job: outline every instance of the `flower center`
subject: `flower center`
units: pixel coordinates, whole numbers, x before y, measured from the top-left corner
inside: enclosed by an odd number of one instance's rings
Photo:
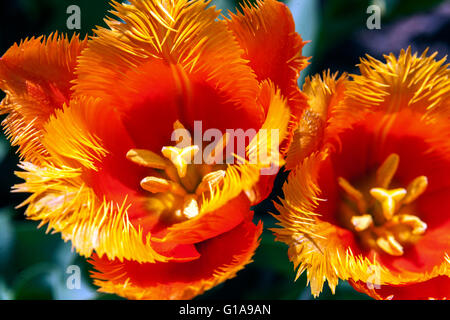
[[[404,247],[415,242],[426,232],[427,226],[415,213],[414,201],[426,190],[428,183],[427,177],[421,176],[416,178],[405,188],[390,188],[394,176],[398,168],[400,157],[396,154],[391,154],[371,177],[354,186],[348,181],[341,177],[337,179],[343,193],[343,200],[340,205],[340,218],[343,225],[347,228],[357,233],[364,246],[377,249],[394,256],[401,256],[404,252]]]
[[[171,224],[196,217],[200,211],[199,209],[205,193],[212,193],[214,189],[220,186],[226,174],[226,165],[218,164],[214,161],[207,161],[211,164],[195,164],[193,160],[195,156],[199,151],[199,146],[191,145],[181,148],[174,146],[164,146],[161,151],[161,155],[145,149],[130,149],[126,155],[127,159],[137,164],[154,170],[155,175],[145,177],[141,180],[140,184],[142,188],[150,193],[147,206],[150,211],[159,215],[162,219]],[[208,156],[208,159],[214,159],[220,148],[224,148],[226,145],[227,135],[223,135],[217,146]],[[178,120],[174,125],[175,129],[180,127],[181,125]]]

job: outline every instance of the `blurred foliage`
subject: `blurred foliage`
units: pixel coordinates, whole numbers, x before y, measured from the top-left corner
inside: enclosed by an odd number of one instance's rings
[[[12,209],[25,199],[25,195],[10,194],[11,186],[21,181],[14,175],[19,159],[4,137],[0,136],[0,299],[116,299],[116,296],[98,293],[89,278],[90,264],[72,251],[70,243],[64,243],[58,234],[45,234],[45,226],[37,230],[37,222],[25,221],[22,209]],[[297,30],[305,40],[313,40],[304,47],[304,54],[312,57],[310,67],[302,73],[300,82],[308,75],[328,68],[352,72],[360,56],[370,53],[377,57],[377,52],[371,52],[366,42],[361,37],[370,38],[375,35],[383,35],[390,31],[389,26],[398,24],[419,14],[428,14],[432,20],[431,11],[445,1],[435,0],[411,0],[407,1],[393,0],[290,0],[285,2],[291,9],[296,22]],[[272,233],[266,229],[275,227],[275,221],[267,212],[275,212],[272,203],[281,193],[281,186],[287,174],[283,173],[278,176],[272,196],[255,208],[255,220],[263,219],[265,227],[260,246],[255,254],[254,261],[235,277],[197,299],[313,299],[304,274],[295,282],[295,273],[287,255],[287,246],[274,240]],[[104,26],[103,18],[110,7],[107,0],[17,0],[0,2],[0,52],[5,52],[8,47],[24,38],[54,32],[72,33],[66,28],[67,6],[75,4],[81,7],[82,28],[79,32],[83,35],[92,35],[91,29],[98,25]],[[365,295],[358,293],[345,282],[341,282],[333,296],[327,286],[319,299],[368,299]],[[378,4],[384,7],[382,19],[383,26],[382,30],[367,31],[366,26],[367,15],[366,10],[370,4]],[[435,40],[447,55],[449,46],[448,31],[449,25],[447,21],[437,28],[436,34],[422,40],[428,45],[432,45]],[[69,265],[79,265],[83,276],[80,290],[68,290],[66,284],[68,275],[66,271]],[[225,10],[231,10],[239,4],[239,0],[213,0],[213,4]],[[385,53],[399,49],[382,42],[374,45]],[[410,40],[414,46],[420,35]]]
[[[365,43],[372,41],[376,42],[372,38],[377,35],[388,35],[391,26],[404,23],[409,18],[413,18],[420,14],[428,14],[429,21],[433,19],[431,11],[439,5],[449,1],[439,0],[411,0],[407,1],[393,0],[323,0],[320,12],[320,19],[317,37],[315,38],[314,53],[310,73],[316,73],[329,68],[334,71],[339,70],[352,72],[359,58],[370,52]],[[382,9],[381,19],[382,23],[382,30],[368,30],[365,25],[369,15],[367,11],[368,5],[378,4]],[[387,54],[392,51],[398,52],[400,48],[393,48],[389,43],[382,41],[376,44],[382,52]],[[445,48],[448,53],[449,36],[442,36],[446,44]],[[442,29],[448,30],[449,22],[447,16],[447,23]],[[294,3],[300,3],[305,0],[290,0]],[[371,53],[377,58],[381,58],[379,53]],[[414,37],[408,43],[414,45]],[[365,41],[361,41],[360,37],[366,37]],[[399,39],[404,35],[399,34]],[[404,34],[406,30],[402,30]]]

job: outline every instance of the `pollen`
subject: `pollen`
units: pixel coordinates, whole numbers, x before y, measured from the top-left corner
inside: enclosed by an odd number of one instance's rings
[[[410,244],[414,243],[427,231],[427,224],[416,215],[415,201],[425,192],[428,185],[428,179],[424,176],[417,177],[405,188],[390,188],[399,165],[400,157],[396,154],[390,154],[374,174],[355,183],[355,186],[342,177],[338,177],[338,184],[342,191],[343,196],[340,208],[340,219],[343,225],[356,233],[361,241],[366,247],[378,250],[393,256],[400,256],[404,254],[404,248]]]

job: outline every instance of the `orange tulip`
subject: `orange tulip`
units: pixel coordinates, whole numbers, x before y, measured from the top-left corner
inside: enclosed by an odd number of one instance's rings
[[[287,168],[292,170],[283,189],[285,198],[276,206],[281,214],[276,216],[283,228],[274,230],[278,239],[289,244],[289,256],[298,270],[298,276],[306,270],[313,296],[319,295],[326,280],[333,293],[339,279],[348,280],[357,289],[375,298],[392,299],[444,299],[450,296],[450,176],[450,73],[444,59],[435,61],[435,55],[412,55],[409,49],[401,52],[398,58],[390,54],[384,63],[370,57],[361,60],[360,75],[340,76],[324,73],[323,77],[316,76],[306,81],[304,91],[309,99],[309,107],[302,116],[287,158]]]
[[[70,240],[78,253],[89,258],[97,271],[92,274],[101,291],[115,293],[128,298],[157,299],[186,299],[191,298],[233,276],[249,262],[257,246],[262,226],[253,224],[250,207],[268,195],[276,172],[269,176],[261,176],[261,170],[281,165],[292,135],[294,121],[301,113],[307,101],[297,87],[298,74],[307,63],[301,52],[304,43],[295,31],[293,19],[286,5],[273,0],[261,1],[226,20],[218,19],[219,13],[204,0],[135,0],[127,4],[113,3],[117,20],[107,19],[108,28],[98,28],[90,41],[53,36],[47,39],[31,39],[14,46],[0,59],[0,87],[7,95],[0,110],[8,115],[4,123],[6,132],[22,156],[21,171],[16,174],[26,181],[15,187],[15,191],[32,193],[25,203],[27,217],[48,225],[48,230],[61,233],[64,240]],[[245,142],[243,155],[227,148],[233,140],[227,130],[246,131],[254,128],[256,134]],[[213,146],[199,144],[196,137],[205,138],[207,130],[217,130],[222,133]],[[278,140],[263,134],[265,130],[277,130]],[[268,161],[250,161],[263,152],[268,155]],[[180,131],[188,133],[188,137],[172,136]]]

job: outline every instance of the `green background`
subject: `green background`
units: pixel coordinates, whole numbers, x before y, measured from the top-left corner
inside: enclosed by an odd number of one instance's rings
[[[432,51],[439,50],[439,58],[449,53],[450,2],[437,0],[419,1],[381,0],[375,1],[353,0],[294,0],[286,2],[293,13],[298,31],[304,39],[313,41],[305,46],[304,55],[313,56],[310,67],[301,75],[300,85],[306,75],[325,70],[355,72],[358,59],[368,53],[380,59],[383,53],[398,52],[409,45],[415,50],[422,51],[428,46]],[[71,245],[62,241],[59,234],[45,234],[45,227],[37,230],[37,223],[24,220],[23,209],[13,209],[26,198],[24,194],[10,194],[10,188],[21,181],[14,175],[19,160],[14,149],[10,148],[3,134],[0,134],[0,299],[118,299],[115,295],[98,294],[89,277],[89,264],[71,250]],[[313,299],[304,275],[294,283],[295,272],[287,256],[287,248],[283,243],[275,242],[270,232],[265,231],[253,262],[234,278],[196,299]],[[75,4],[81,7],[81,34],[92,34],[91,29],[97,25],[103,25],[103,18],[109,7],[107,0],[17,0],[0,2],[0,55],[15,42],[26,37],[48,34],[56,30],[71,33],[66,27],[66,10],[69,5]],[[280,187],[287,174],[279,173],[272,196],[255,208],[257,220],[262,219],[266,229],[274,226],[274,219],[265,213],[274,210],[271,202],[280,195]],[[341,281],[334,296],[326,286],[319,299],[368,299],[365,295],[358,293],[345,282]],[[380,30],[368,30],[366,26],[367,15],[366,10],[370,4],[378,4],[384,7]],[[80,266],[82,273],[81,289],[71,290],[66,288],[67,267],[74,264]],[[233,9],[240,1],[224,0],[213,0],[212,3],[223,9]]]

